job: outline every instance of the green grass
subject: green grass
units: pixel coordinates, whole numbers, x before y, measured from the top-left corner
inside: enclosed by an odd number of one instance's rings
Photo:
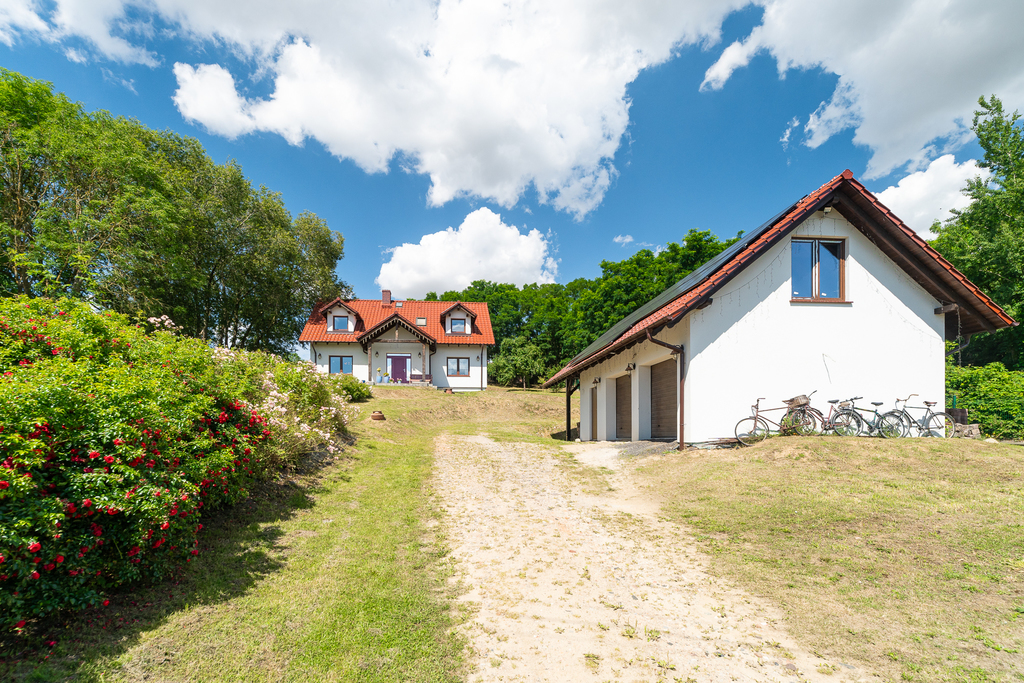
[[[794,438],[772,439],[753,448],[709,452],[656,462],[642,472],[666,499],[663,511],[668,518],[691,526],[713,558],[713,570],[780,604],[788,616],[788,629],[808,645],[862,663],[888,680],[951,681],[1024,680],[1024,448],[967,441]]]
[[[409,681],[455,681],[464,676],[463,641],[454,628],[467,616],[457,608],[444,538],[433,532],[438,512],[432,508],[429,486],[434,438],[441,433],[492,433],[496,438],[549,443],[562,415],[565,397],[547,392],[508,392],[499,390],[469,395],[447,395],[434,391],[377,388],[377,398],[359,405],[360,417],[351,425],[356,441],[336,462],[305,464],[305,469],[266,485],[248,502],[203,518],[202,553],[173,580],[112,595],[109,606],[30,625],[24,636],[5,635],[0,643],[0,680],[55,681],[307,681],[312,680]],[[368,419],[372,410],[382,410],[389,419],[379,423]]]

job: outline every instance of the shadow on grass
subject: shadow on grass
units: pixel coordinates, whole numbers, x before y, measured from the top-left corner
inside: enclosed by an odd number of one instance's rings
[[[561,430],[561,431],[550,433],[550,436],[553,440],[566,442],[567,440],[565,437],[565,429]],[[579,427],[573,427],[570,432],[570,437],[568,441],[573,442],[579,437]]]
[[[109,605],[72,613],[64,612],[31,622],[22,634],[0,633],[0,681],[23,681],[104,680],[115,659],[138,643],[143,633],[158,627],[183,608],[216,604],[244,595],[260,580],[285,567],[282,523],[293,517],[298,510],[312,508],[316,474],[332,460],[310,455],[297,466],[295,474],[309,478],[305,487],[285,478],[259,484],[249,498],[234,506],[203,515],[199,556],[160,583],[128,585],[109,595]]]

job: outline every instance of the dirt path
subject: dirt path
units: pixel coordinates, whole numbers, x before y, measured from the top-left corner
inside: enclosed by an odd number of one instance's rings
[[[656,518],[657,505],[633,486],[631,473],[638,459],[623,460],[616,449],[585,443],[567,447],[580,462],[610,468],[609,481],[615,490],[599,497],[583,495],[577,480],[559,466],[558,450],[530,444],[497,443],[485,437],[442,437],[436,443],[435,489],[447,514],[446,529],[467,591],[463,598],[479,608],[465,627],[475,661],[469,681],[693,681],[752,681],[869,680],[862,672],[804,651],[776,625],[780,615],[765,604],[706,574],[706,560],[684,533]]]

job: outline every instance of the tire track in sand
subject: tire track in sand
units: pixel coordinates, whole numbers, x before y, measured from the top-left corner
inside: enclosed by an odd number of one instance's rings
[[[704,557],[685,533],[655,517],[657,506],[631,490],[628,472],[616,475],[617,491],[599,498],[586,497],[558,465],[557,450],[530,444],[495,442],[485,437],[445,436],[435,442],[434,492],[447,515],[445,527],[465,592],[461,599],[475,604],[475,616],[462,627],[469,641],[473,669],[469,681],[674,681],[699,683],[725,681],[868,681],[863,673],[847,665],[824,660],[800,647],[776,624],[781,616],[771,607],[707,573]],[[832,674],[818,672],[831,665],[838,669]]]

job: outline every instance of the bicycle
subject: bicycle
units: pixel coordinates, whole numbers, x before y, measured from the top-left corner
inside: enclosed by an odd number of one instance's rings
[[[736,425],[734,432],[737,439],[743,445],[750,446],[762,441],[774,431],[780,434],[793,434],[804,435],[813,434],[815,430],[814,419],[804,408],[808,405],[802,402],[798,405],[789,405],[789,402],[804,400],[809,402],[809,398],[804,396],[789,400],[786,406],[769,409],[761,409],[759,403],[766,398],[760,396],[752,407],[752,416],[740,420]],[[785,414],[777,423],[762,414],[781,410],[786,410]],[[773,429],[770,425],[774,425],[777,429]]]
[[[900,436],[909,437],[912,428],[917,430],[919,438],[933,436],[940,438],[951,438],[955,432],[955,423],[952,417],[944,412],[935,412],[931,409],[937,402],[924,401],[925,406],[908,406],[909,399],[919,395],[911,394],[905,399],[895,399],[896,409],[887,413],[900,420],[902,428]],[[918,421],[908,412],[908,408],[923,409],[927,412]],[[900,407],[899,403],[903,403],[903,408]]]
[[[883,438],[897,438],[903,435],[903,423],[892,411],[882,414],[878,413],[878,408],[884,402],[870,402],[874,407],[871,411],[855,406],[854,401],[862,397],[858,397],[850,400],[850,407],[843,410],[850,411],[859,418],[860,424],[858,435],[866,430],[869,436],[876,433]]]
[[[862,420],[856,412],[848,410],[853,405],[853,401],[863,397],[855,397],[847,400],[835,399],[829,400],[829,415],[825,417],[815,409],[811,409],[818,417],[822,425],[822,433],[826,434],[831,431],[840,436],[857,436],[862,428]]]

